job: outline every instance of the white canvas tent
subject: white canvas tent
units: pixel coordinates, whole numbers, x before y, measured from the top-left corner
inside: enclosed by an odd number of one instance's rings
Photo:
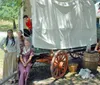
[[[63,49],[79,47],[87,46],[87,44],[91,44],[89,45],[95,44],[97,40],[96,25],[96,17],[94,4],[92,0],[34,0],[25,0],[27,6],[28,7],[22,7],[21,10],[19,20],[20,21],[19,28],[22,29],[24,28],[23,23],[23,15],[29,13],[28,15],[31,15],[33,28],[32,43],[36,48],[51,49]],[[26,8],[25,10],[27,11],[25,14],[24,9],[25,8]],[[31,3],[27,5],[28,2],[28,1]],[[29,10],[30,8],[31,7],[31,11]],[[31,4],[31,6],[28,6],[30,5]]]
[[[87,44],[92,44],[96,43],[97,38],[96,31],[96,20],[95,9],[94,4],[92,0],[30,0],[32,8],[32,15],[33,33],[32,38],[34,47],[38,48],[49,49],[62,49],[78,47],[87,46]]]
[[[100,2],[97,2],[95,5],[95,10],[97,19],[98,18],[100,18],[100,8],[99,10],[100,6],[100,4],[99,6]]]

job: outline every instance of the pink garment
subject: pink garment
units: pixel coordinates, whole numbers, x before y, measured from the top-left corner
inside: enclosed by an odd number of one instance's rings
[[[32,66],[32,63],[30,61],[26,67],[25,68],[21,62],[20,62],[18,67],[19,67],[20,76],[19,79],[19,84],[17,85],[27,85],[28,74],[29,74],[31,66]],[[34,55],[34,53],[32,49],[31,48],[28,52],[23,54],[23,50],[22,52],[22,56],[23,60],[27,61],[29,58],[29,57]]]

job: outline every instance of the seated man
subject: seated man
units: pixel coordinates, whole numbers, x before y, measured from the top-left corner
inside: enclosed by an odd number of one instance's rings
[[[96,52],[97,50],[99,54],[100,52],[100,41],[99,39],[96,45],[95,50]],[[99,66],[100,64],[100,58],[98,64]]]
[[[32,34],[32,22],[30,18],[29,19],[28,15],[24,15],[24,17],[23,17],[25,20],[26,25],[31,34]]]

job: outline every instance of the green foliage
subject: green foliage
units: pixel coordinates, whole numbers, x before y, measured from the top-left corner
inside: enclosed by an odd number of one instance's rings
[[[1,1],[0,8],[0,17],[1,19],[10,20],[17,19],[18,17],[19,9],[21,5],[21,0],[1,0],[0,3]]]
[[[0,32],[3,31],[7,31],[7,30],[12,28],[12,25],[0,25]]]
[[[13,28],[15,28],[15,27],[12,21],[6,20],[0,20],[0,33],[2,30],[2,32],[6,31],[5,32],[9,29],[14,29],[14,31],[17,31]],[[15,20],[16,24],[16,28],[18,28],[18,20]]]

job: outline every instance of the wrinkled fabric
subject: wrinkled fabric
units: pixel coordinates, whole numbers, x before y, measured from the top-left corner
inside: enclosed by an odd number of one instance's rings
[[[13,74],[17,69],[17,64],[16,60],[17,54],[16,52],[9,52],[5,53],[5,55],[3,65],[3,79],[5,79]]]
[[[97,2],[95,5],[95,7],[96,17],[100,18],[100,5],[99,4],[100,2]]]
[[[96,33],[96,17],[94,3],[93,4],[92,0],[29,0],[31,1],[32,9],[32,24],[33,28],[32,43],[36,48],[51,49],[64,49],[78,47],[87,46],[87,44],[92,44],[96,43],[97,36]]]

